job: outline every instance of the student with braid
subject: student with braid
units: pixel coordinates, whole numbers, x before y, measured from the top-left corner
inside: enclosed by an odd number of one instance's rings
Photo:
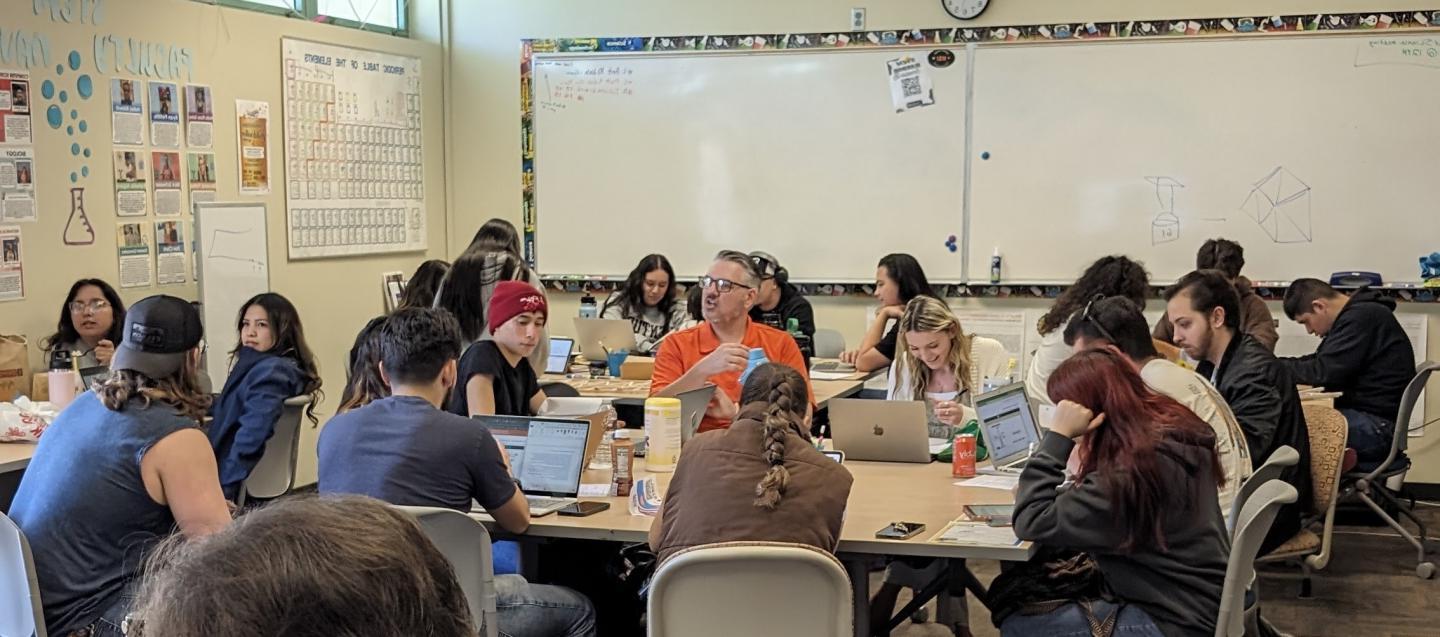
[[[755,368],[743,388],[738,416],[730,427],[697,435],[684,448],[663,505],[650,529],[649,542],[661,561],[680,550],[704,544],[733,541],[769,541],[799,543],[833,551],[838,543],[846,504],[853,480],[846,468],[817,451],[809,438],[811,411],[805,378],[791,367],[771,363]]]

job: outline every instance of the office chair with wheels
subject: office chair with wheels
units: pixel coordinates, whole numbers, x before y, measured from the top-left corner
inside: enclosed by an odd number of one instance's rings
[[[1265,483],[1278,478],[1286,468],[1296,465],[1300,458],[1298,451],[1287,445],[1283,445],[1274,451],[1262,466],[1256,469],[1242,485],[1233,502],[1227,520],[1227,526],[1233,538],[1236,521],[1243,506],[1250,496],[1261,486]]]
[[[21,635],[39,637],[47,636],[34,562],[28,542],[23,533],[11,519],[0,513],[0,635]]]
[[[1256,558],[1259,563],[1297,561],[1302,571],[1300,598],[1311,598],[1312,571],[1322,569],[1328,564],[1333,548],[1332,542],[1338,492],[1348,434],[1348,424],[1343,414],[1332,407],[1307,403],[1303,407],[1310,443],[1310,468],[1312,480],[1312,495],[1311,510],[1300,530],[1292,537],[1266,555]]]
[[[491,541],[487,530],[481,522],[461,512],[446,508],[411,506],[395,506],[400,510],[416,518],[424,533],[451,564],[468,602],[473,621],[483,637],[498,637],[497,611],[497,592],[494,581]]]
[[[1243,637],[1246,633],[1246,594],[1255,575],[1255,556],[1269,531],[1280,506],[1297,501],[1298,493],[1293,485],[1277,480],[1271,480],[1257,488],[1240,512],[1236,524],[1236,531],[1228,560],[1215,632],[1216,637]],[[1253,605],[1258,606],[1258,596]]]

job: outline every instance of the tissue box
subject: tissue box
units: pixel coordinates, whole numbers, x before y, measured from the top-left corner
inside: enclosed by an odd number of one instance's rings
[[[655,359],[651,357],[628,356],[621,366],[621,378],[632,380],[650,380],[653,375]]]

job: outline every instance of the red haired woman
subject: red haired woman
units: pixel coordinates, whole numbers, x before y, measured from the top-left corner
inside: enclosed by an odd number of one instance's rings
[[[1093,557],[1118,603],[1067,604],[1045,614],[1017,613],[1003,620],[1002,633],[1020,635],[1052,634],[1070,626],[1088,629],[1088,614],[1103,623],[1118,612],[1117,625],[1130,627],[1127,634],[1214,635],[1229,548],[1216,492],[1223,477],[1211,428],[1178,402],[1149,391],[1134,368],[1118,354],[1105,350],[1088,350],[1066,360],[1048,380],[1048,394],[1057,405],[1050,429],[1021,475],[1013,525],[1018,537],[1053,547],[1085,551]],[[1064,488],[1066,460],[1082,435],[1079,470],[1072,484]]]

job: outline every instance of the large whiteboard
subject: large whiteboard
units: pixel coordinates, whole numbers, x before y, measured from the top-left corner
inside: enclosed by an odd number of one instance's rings
[[[533,65],[537,269],[543,274],[624,276],[645,253],[665,252],[681,277],[701,275],[718,249],[763,250],[774,254],[797,280],[873,282],[875,263],[887,252],[909,252],[918,258],[934,282],[962,279],[962,253],[946,246],[947,237],[962,235],[963,221],[966,60],[962,46],[952,67],[926,69],[934,81],[935,105],[898,114],[891,100],[886,61],[908,54],[923,61],[931,48],[730,53],[567,55],[538,53]]]
[[[982,47],[975,54],[969,277],[984,277],[993,246],[1004,254],[1005,280],[1069,282],[1092,260],[1107,253],[1124,253],[1144,260],[1155,280],[1172,280],[1193,268],[1196,247],[1208,237],[1226,236],[1244,244],[1251,279],[1283,280],[1353,269],[1381,272],[1386,281],[1418,281],[1417,258],[1440,247],[1440,61],[1406,55],[1406,41],[1434,36],[1313,36]]]
[[[223,387],[228,374],[229,353],[237,343],[236,317],[240,307],[254,295],[270,291],[265,206],[259,203],[198,203],[194,204],[199,294],[207,348],[206,368],[216,392]]]

